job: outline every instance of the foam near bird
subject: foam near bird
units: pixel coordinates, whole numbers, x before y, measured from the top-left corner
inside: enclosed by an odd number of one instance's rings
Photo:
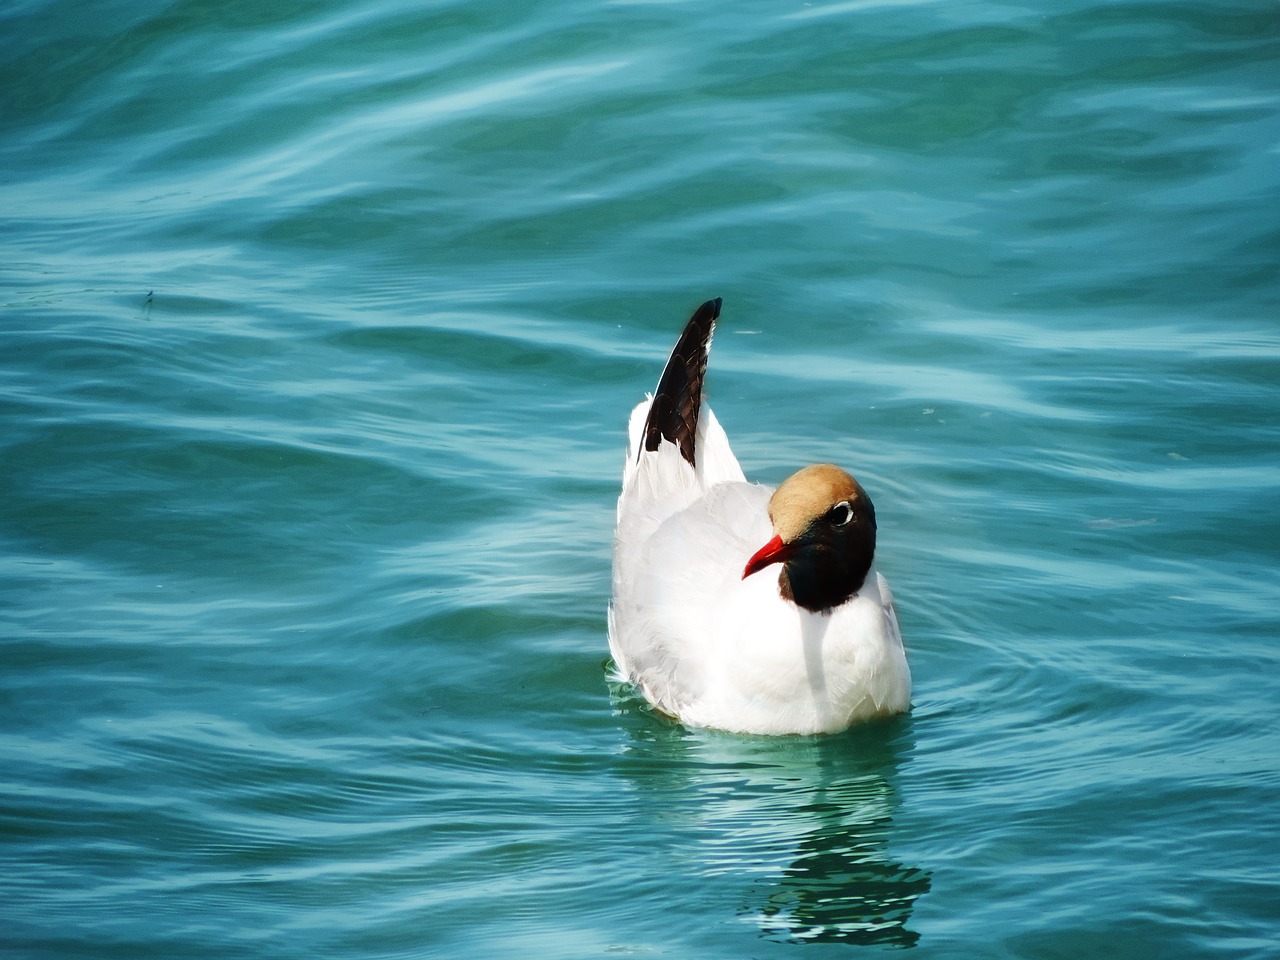
[[[613,598],[609,610],[609,646],[620,677],[633,684],[656,709],[689,725],[764,734],[837,732],[862,719],[902,712],[909,708],[910,677],[889,585],[875,569],[876,525],[873,503],[857,481],[840,467],[823,463],[799,470],[775,489],[747,482],[725,434],[702,394],[709,349],[722,302],[718,297],[699,306],[676,343],[653,396],[632,410],[614,543]]]

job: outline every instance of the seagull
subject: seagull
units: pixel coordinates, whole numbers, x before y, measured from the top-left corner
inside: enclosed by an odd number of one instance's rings
[[[676,343],[655,390],[632,410],[614,542],[612,596],[608,614],[609,644],[617,679],[632,684],[658,712],[687,726],[769,735],[835,733],[865,719],[905,712],[910,706],[910,675],[889,583],[875,570],[876,518],[869,495],[851,475],[831,463],[803,467],[775,489],[747,481],[724,431],[702,396],[708,355],[722,299],[705,301],[694,313]]]

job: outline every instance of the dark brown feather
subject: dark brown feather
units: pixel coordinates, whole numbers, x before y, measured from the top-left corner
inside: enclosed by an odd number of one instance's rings
[[[644,427],[643,450],[655,451],[663,438],[675,444],[689,465],[695,465],[695,441],[710,343],[722,302],[720,297],[704,303],[695,311],[676,343],[660,378]]]

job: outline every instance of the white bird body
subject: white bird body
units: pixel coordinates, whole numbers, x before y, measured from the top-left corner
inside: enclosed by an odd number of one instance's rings
[[[658,710],[690,725],[745,733],[804,734],[836,732],[861,719],[901,712],[909,707],[910,679],[891,593],[871,561],[858,588],[848,598],[820,611],[810,610],[783,596],[781,571],[742,569],[777,529],[769,511],[774,489],[747,482],[724,432],[709,407],[702,405],[700,377],[695,392],[694,465],[687,461],[678,444],[664,437],[644,446],[653,398],[636,406],[629,421],[629,449],[619,501],[614,550],[613,599],[609,613],[609,646],[620,676],[634,684]]]

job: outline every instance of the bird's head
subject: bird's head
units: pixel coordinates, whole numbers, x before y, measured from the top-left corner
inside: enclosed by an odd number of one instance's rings
[[[849,600],[861,588],[873,563],[876,540],[875,512],[869,496],[849,473],[831,464],[819,464],[799,470],[780,485],[769,501],[768,512],[776,535],[749,559],[743,571],[743,580],[775,563],[783,564],[778,580],[781,596],[813,612],[825,612]]]

